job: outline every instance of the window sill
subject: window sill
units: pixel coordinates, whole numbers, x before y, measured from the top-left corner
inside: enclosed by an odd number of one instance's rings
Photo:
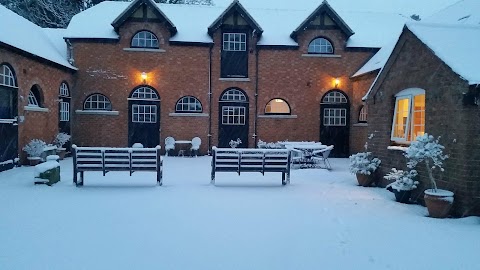
[[[142,48],[123,48],[124,51],[135,52],[155,52],[162,53],[167,51],[163,49],[158,49]]]
[[[389,146],[388,145],[387,150],[399,151],[403,151],[404,152],[406,151],[408,147],[402,146]]]
[[[207,117],[210,115],[206,113],[169,113],[169,116],[174,117]]]
[[[24,110],[27,111],[41,112],[45,112],[48,113],[49,111],[49,109],[47,108],[38,107],[34,106],[24,106]]]
[[[228,81],[243,82],[249,82],[251,81],[250,78],[219,78],[219,81]]]
[[[265,115],[258,115],[258,118],[263,118],[280,119],[295,119],[299,117],[296,115],[269,115],[263,114]]]
[[[87,115],[110,115],[114,116],[119,115],[119,111],[112,111],[94,110],[76,110],[75,112],[76,114]]]
[[[368,127],[368,123],[357,123],[352,125],[355,127]]]
[[[329,54],[302,54],[302,57],[311,57],[328,58],[339,58],[343,57],[341,55]]]

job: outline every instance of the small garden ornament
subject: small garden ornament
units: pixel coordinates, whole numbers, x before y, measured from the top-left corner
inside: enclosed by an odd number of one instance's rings
[[[439,138],[435,139],[432,135],[425,134],[416,138],[416,141],[412,142],[406,151],[405,156],[408,159],[407,166],[413,169],[419,164],[423,162],[429,178],[432,189],[425,190],[424,197],[430,217],[441,218],[447,217],[454,201],[453,192],[441,189],[438,189],[436,181],[434,177],[434,171],[444,172],[443,161],[447,159],[448,155],[443,154],[444,146],[439,143]]]
[[[42,154],[44,153],[44,148],[46,147],[46,143],[42,140],[38,139],[32,139],[28,144],[23,147],[23,151],[27,152],[28,157],[27,158],[29,161],[31,166],[34,166],[40,163]]]
[[[391,172],[384,176],[385,179],[394,181],[385,188],[395,194],[396,200],[398,202],[404,203],[408,203],[411,196],[411,191],[417,188],[419,182],[414,180],[414,179],[418,174],[416,170],[402,171],[404,170],[398,170],[393,167]]]

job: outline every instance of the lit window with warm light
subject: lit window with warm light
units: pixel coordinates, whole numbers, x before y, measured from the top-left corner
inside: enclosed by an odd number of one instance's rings
[[[286,101],[282,99],[277,98],[272,100],[266,105],[265,110],[265,114],[276,114],[289,115],[291,112],[290,107]]]
[[[392,126],[391,140],[397,142],[410,142],[414,140],[425,133],[425,91],[421,89],[407,89],[398,93],[396,96],[395,108]]]

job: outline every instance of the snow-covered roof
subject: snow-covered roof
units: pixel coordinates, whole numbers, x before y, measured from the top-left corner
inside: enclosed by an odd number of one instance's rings
[[[437,24],[415,23],[408,23],[407,28],[427,46],[456,73],[466,80],[470,85],[480,84],[480,72],[478,68],[478,63],[480,63],[480,54],[479,50],[480,40],[480,26],[476,26],[452,24]]]
[[[342,19],[351,27],[355,34],[348,39],[347,47],[356,47],[379,48],[396,37],[395,34],[400,32],[404,24],[409,19],[399,14],[368,12],[344,12],[336,10]],[[212,39],[208,34],[208,27],[225,11],[225,7],[194,5],[187,5],[157,4],[160,9],[176,27],[178,32],[169,41],[211,43]],[[264,31],[258,45],[279,45],[294,46],[298,45],[289,35],[315,10],[310,7],[304,9],[297,6],[288,9],[262,8],[245,7],[246,10]],[[66,35],[67,38],[95,38],[118,39],[118,35],[111,24],[131,3],[125,2],[105,1],[73,17],[68,27]],[[192,18],[195,18],[193,23]]]
[[[424,22],[435,23],[451,23],[469,25],[480,25],[480,0],[462,0],[440,11],[429,17],[425,18]]]
[[[53,62],[71,69],[76,69],[67,60],[65,56],[66,52],[62,54],[58,51],[59,47],[59,42],[64,42],[62,37],[53,33],[47,34],[48,30],[45,31],[40,27],[25,19],[0,4],[0,25],[3,25],[0,36],[0,42],[37,56],[47,60]]]
[[[51,43],[57,51],[64,59],[68,59],[67,52],[67,45],[63,37],[64,37],[66,30],[67,29],[57,28],[43,28],[43,30],[45,34],[48,38]]]
[[[370,60],[355,73],[352,77],[355,77],[363,75],[383,68],[392,52],[396,44],[397,40],[393,41],[395,42],[390,42],[390,43],[382,47]]]

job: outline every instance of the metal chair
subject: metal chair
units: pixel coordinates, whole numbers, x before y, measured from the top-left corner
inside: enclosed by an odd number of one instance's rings
[[[201,139],[198,137],[194,137],[191,142],[191,147],[190,149],[191,153],[195,152],[195,157],[197,157],[198,153],[201,143]]]
[[[172,137],[167,137],[165,140],[165,144],[166,156],[168,156],[168,152],[175,149],[175,139]]]
[[[329,156],[334,147],[334,145],[330,145],[324,149],[313,151],[313,155],[312,159],[316,161],[319,161],[324,163],[326,169],[331,170],[331,165],[328,159]]]

